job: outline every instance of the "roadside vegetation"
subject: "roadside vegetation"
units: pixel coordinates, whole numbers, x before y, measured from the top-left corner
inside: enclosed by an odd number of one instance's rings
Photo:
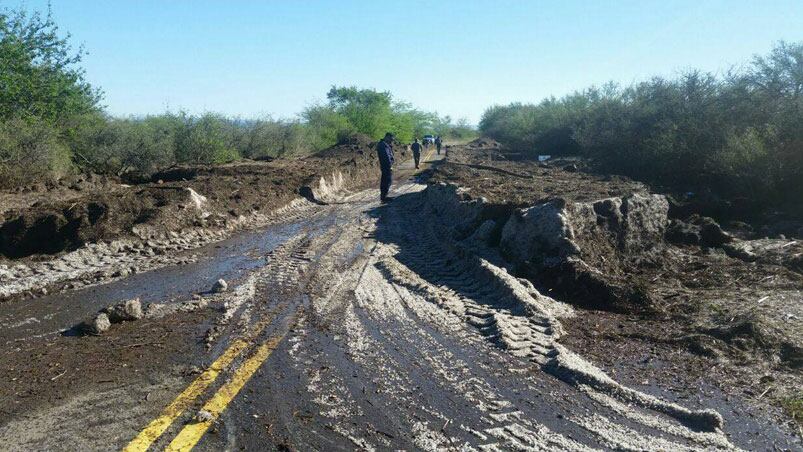
[[[803,394],[799,394],[799,395],[795,397],[791,397],[787,398],[782,401],[782,405],[786,411],[792,418],[797,424],[800,429],[801,427],[801,436],[803,436]]]
[[[83,48],[71,48],[69,34],[62,34],[49,13],[29,13],[21,9],[0,11],[0,187],[13,187],[56,178],[74,172],[91,172],[130,177],[142,177],[175,164],[212,164],[230,162],[239,159],[306,155],[336,144],[357,133],[378,139],[387,131],[395,131],[398,141],[409,142],[413,137],[429,133],[463,141],[477,133],[465,120],[454,121],[450,118],[414,109],[411,105],[395,100],[390,93],[354,87],[334,87],[327,93],[327,102],[311,106],[294,119],[257,118],[253,119],[233,118],[213,113],[194,115],[181,111],[141,117],[114,117],[104,112],[102,91],[88,83],[80,64],[85,53]]]
[[[480,121],[480,131],[513,149],[533,155],[575,155],[587,157],[594,168],[602,172],[622,174],[682,193],[690,192],[757,211],[781,206],[800,210],[803,197],[803,43],[792,44],[780,42],[767,56],[756,56],[747,64],[722,75],[690,71],[670,79],[657,77],[624,88],[612,83],[579,91],[561,98],[548,98],[537,104],[516,103],[488,108]]]

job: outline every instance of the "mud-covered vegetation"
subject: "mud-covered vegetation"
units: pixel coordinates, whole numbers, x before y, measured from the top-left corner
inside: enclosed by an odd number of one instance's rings
[[[780,43],[767,56],[757,56],[747,65],[720,76],[692,70],[672,79],[658,77],[626,87],[609,84],[576,92],[559,99],[549,98],[536,105],[516,103],[488,108],[479,124],[481,132],[515,149],[535,154],[588,156],[599,171],[622,174],[680,192],[717,198],[755,210],[763,210],[767,207],[786,207],[799,209],[803,194],[803,44]]]
[[[87,82],[80,64],[84,55],[84,48],[72,49],[69,35],[61,32],[49,13],[28,13],[21,9],[0,11],[0,187],[12,187],[59,178],[70,173],[89,172],[139,178],[176,164],[214,164],[234,161],[239,159],[305,155],[330,147],[357,133],[376,139],[389,130],[394,131],[400,141],[411,141],[413,137],[429,133],[451,138],[466,139],[476,132],[464,120],[454,121],[450,118],[414,109],[408,104],[393,99],[391,93],[353,87],[332,87],[327,96],[327,102],[311,106],[294,119],[259,118],[255,119],[232,118],[213,113],[194,115],[179,111],[141,117],[114,118],[104,111],[101,91]]]

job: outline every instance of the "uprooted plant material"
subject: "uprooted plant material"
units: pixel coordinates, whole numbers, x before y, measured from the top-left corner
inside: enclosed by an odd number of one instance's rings
[[[461,214],[460,236],[478,238],[500,251],[512,273],[530,280],[544,293],[587,310],[568,322],[565,341],[606,366],[621,366],[622,355],[610,353],[612,348],[633,354],[633,362],[643,359],[672,361],[679,352],[689,357],[686,378],[694,384],[694,378],[707,377],[729,392],[743,391],[777,401],[799,396],[793,392],[801,385],[800,371],[803,360],[803,277],[801,273],[802,237],[778,234],[767,237],[753,231],[771,231],[771,225],[752,226],[732,221],[723,227],[714,219],[690,211],[679,216],[674,198],[650,192],[647,186],[627,179],[574,171],[584,165],[580,160],[568,171],[566,160],[539,162],[523,160],[496,147],[475,145],[451,150],[449,161],[438,167],[429,181],[473,209],[471,214]],[[667,376],[665,368],[673,364],[655,366],[654,374]]]

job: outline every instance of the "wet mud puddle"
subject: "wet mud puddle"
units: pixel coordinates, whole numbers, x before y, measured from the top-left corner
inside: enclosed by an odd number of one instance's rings
[[[195,257],[194,261],[186,264],[157,268],[146,272],[134,274],[126,278],[77,290],[30,299],[5,303],[0,316],[0,343],[9,344],[43,336],[66,333],[78,323],[106,306],[128,299],[139,298],[144,305],[154,302],[173,303],[189,300],[194,294],[205,294],[217,279],[235,283],[251,271],[264,265],[266,255],[296,235],[303,234],[314,235],[332,225],[336,218],[329,212],[320,212],[308,218],[272,226],[267,229],[239,234],[226,240],[183,252],[183,255]]]

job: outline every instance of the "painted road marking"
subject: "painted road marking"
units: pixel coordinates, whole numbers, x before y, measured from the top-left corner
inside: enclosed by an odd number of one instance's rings
[[[430,163],[431,165],[431,159],[435,151],[434,149],[430,149],[428,153],[425,155],[422,163]]]
[[[166,451],[174,452],[181,451],[190,451],[200,440],[209,428],[217,419],[239,392],[266,360],[283,338],[283,335],[268,340],[258,347],[254,354],[245,361],[234,373],[230,381],[220,388],[210,400],[203,406],[202,410],[207,411],[212,416],[207,420],[186,425],[167,447]]]
[[[126,452],[145,452],[153,442],[157,440],[183,412],[189,406],[214,382],[218,375],[222,372],[249,346],[245,340],[236,340],[213,364],[200,375],[164,409],[160,416],[155,419],[135,438],[122,450]]]

